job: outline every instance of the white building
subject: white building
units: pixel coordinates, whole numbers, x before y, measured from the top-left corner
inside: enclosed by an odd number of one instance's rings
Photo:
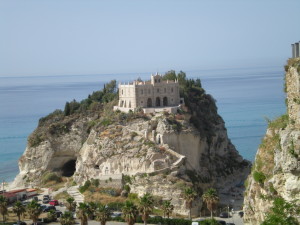
[[[164,111],[175,113],[179,105],[183,103],[183,99],[180,99],[179,88],[179,84],[177,80],[173,81],[166,80],[162,80],[162,76],[158,74],[154,75],[151,75],[151,81],[134,81],[130,83],[126,84],[119,84],[119,99],[118,106],[114,106],[114,110],[120,110],[124,112],[128,112],[130,110],[134,111],[134,109],[138,108],[142,108],[145,113]]]

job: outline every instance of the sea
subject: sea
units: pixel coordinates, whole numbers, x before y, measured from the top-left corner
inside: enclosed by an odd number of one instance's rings
[[[0,181],[11,182],[19,171],[18,166],[18,160],[25,150],[28,136],[37,126],[39,118],[43,117],[57,109],[63,109],[66,101],[71,101],[75,99],[79,101],[85,98],[94,91],[102,89],[104,84],[115,78],[118,82],[126,82],[139,78],[149,80],[151,72],[147,73],[113,74],[89,75],[39,76],[0,77]],[[209,69],[185,71],[189,78],[200,78],[203,86],[207,93],[212,95],[216,101],[218,112],[224,120],[228,133],[229,138],[243,157],[253,162],[258,147],[265,133],[267,125],[266,118],[273,119],[285,113],[285,95],[283,91],[283,85],[284,71],[283,67],[273,66],[261,66],[259,67],[243,68]]]

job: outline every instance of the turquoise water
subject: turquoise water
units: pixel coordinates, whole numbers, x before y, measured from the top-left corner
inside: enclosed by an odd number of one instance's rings
[[[70,101],[74,99],[79,100],[85,98],[92,92],[101,89],[104,83],[112,79],[116,79],[120,81],[127,81],[135,79],[138,77],[148,79],[150,73],[142,73],[144,74],[96,75],[68,76],[26,77],[0,77],[0,180],[11,181],[18,172],[17,160],[25,150],[27,137],[36,128],[39,118],[48,114],[56,109],[63,109],[66,101]],[[279,67],[261,67],[259,68],[249,68],[218,70],[209,70],[187,71],[187,75],[194,78],[199,77],[202,81],[203,86],[217,101],[219,113],[225,121],[229,136],[243,157],[253,161],[259,143],[265,132],[266,124],[264,117],[274,118],[285,112],[283,88],[283,68]]]

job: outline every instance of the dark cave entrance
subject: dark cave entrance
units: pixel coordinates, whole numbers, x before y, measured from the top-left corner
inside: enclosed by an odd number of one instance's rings
[[[76,160],[74,159],[75,160],[70,160],[64,164],[61,170],[62,172],[62,176],[69,177],[73,176],[74,172],[75,174],[76,166]]]

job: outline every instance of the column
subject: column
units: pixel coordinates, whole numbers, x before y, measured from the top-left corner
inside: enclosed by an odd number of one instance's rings
[[[292,48],[292,58],[295,58],[295,44],[291,44]]]
[[[297,43],[295,43],[295,57],[299,57],[299,42]]]

